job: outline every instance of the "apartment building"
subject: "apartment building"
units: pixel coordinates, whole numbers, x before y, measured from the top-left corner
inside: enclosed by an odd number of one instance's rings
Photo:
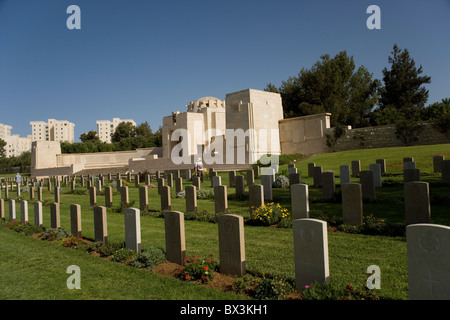
[[[115,130],[118,125],[123,122],[131,122],[135,127],[136,125],[135,121],[134,121],[130,119],[125,119],[113,118],[113,121],[107,120],[98,120],[96,121],[97,125],[97,134],[101,142],[111,143],[111,137]]]
[[[62,120],[48,119],[48,122],[40,121],[31,121],[30,123],[32,131],[32,141],[53,141],[74,143],[74,130],[75,124],[70,122],[66,120]]]
[[[6,157],[20,156],[24,152],[31,151],[31,136],[24,137],[20,137],[20,135],[16,134],[11,134],[12,126],[7,125],[3,124],[0,124],[0,139],[6,142],[6,144],[4,148]]]

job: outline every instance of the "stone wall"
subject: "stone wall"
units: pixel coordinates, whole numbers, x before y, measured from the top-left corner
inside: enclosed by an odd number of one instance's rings
[[[320,114],[279,120],[279,124],[281,152],[283,154],[290,154],[299,153],[307,156],[330,151],[326,144],[326,134],[330,128],[330,118],[331,114],[327,113]]]
[[[333,144],[334,132],[335,128],[330,128],[330,113],[313,115],[279,120],[280,140],[282,154],[290,154],[299,153],[308,156],[326,152],[389,147],[395,147],[404,146],[403,142],[396,137],[394,125],[389,125],[350,129]],[[418,141],[413,145],[426,145],[450,143],[450,136],[441,133],[433,127],[432,122],[424,122],[420,124],[422,129],[418,137]]]
[[[395,134],[395,125],[385,125],[383,126],[368,127],[362,128],[350,129],[341,137],[337,141],[334,146],[335,147],[328,151],[341,151],[359,149],[364,149],[390,147],[404,146],[403,142],[398,139]],[[426,145],[450,143],[450,139],[445,135],[434,129],[431,123],[421,123],[422,130],[418,137],[420,139],[413,145]],[[333,136],[334,128],[327,130],[326,134]]]

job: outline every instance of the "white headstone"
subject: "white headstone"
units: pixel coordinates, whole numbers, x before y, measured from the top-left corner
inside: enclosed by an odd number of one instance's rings
[[[293,221],[294,254],[295,268],[295,279],[297,290],[302,290],[307,285],[313,284],[314,282],[323,283],[329,280],[328,238],[327,235],[327,222],[314,219],[298,219]]]
[[[450,227],[441,225],[425,224],[415,224],[407,226],[406,230],[407,248],[408,282],[409,299],[413,300],[450,300]]]

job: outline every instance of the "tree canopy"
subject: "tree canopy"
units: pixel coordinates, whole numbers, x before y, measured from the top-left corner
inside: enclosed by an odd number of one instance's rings
[[[161,128],[154,133],[147,122],[142,123],[136,127],[130,122],[124,122],[119,124],[112,136],[112,143],[101,142],[98,137],[95,131],[90,131],[86,134],[82,134],[80,138],[82,142],[76,143],[69,143],[65,142],[61,143],[61,149],[62,153],[83,153],[106,152],[121,151],[134,150],[138,148],[145,148],[158,147],[162,146],[162,137]]]
[[[80,137],[80,140],[83,142],[92,142],[99,141],[99,138],[96,131],[92,130],[91,130],[87,133],[82,133]]]
[[[429,76],[421,75],[423,71],[422,66],[416,67],[414,59],[411,58],[407,49],[402,50],[394,43],[392,54],[388,57],[388,61],[391,65],[390,71],[386,68],[383,69],[383,80],[384,86],[380,87],[379,92],[380,97],[378,107],[375,111],[376,124],[386,124],[395,123],[401,120],[407,120],[416,121],[421,120],[425,105],[428,99],[428,90],[422,85],[431,83],[431,79]]]
[[[284,115],[287,118],[327,112],[331,114],[331,125],[343,124],[358,127],[367,125],[370,112],[377,102],[377,91],[380,81],[372,79],[372,75],[363,65],[356,69],[353,57],[347,55],[346,51],[342,51],[332,58],[327,54],[321,56],[321,60],[316,62],[311,69],[302,68],[297,77],[290,77],[278,88],[270,82],[265,89],[266,91],[277,92],[282,96]]]
[[[0,140],[0,158],[2,158],[6,157],[6,152],[5,147],[7,144],[7,142],[1,139]]]

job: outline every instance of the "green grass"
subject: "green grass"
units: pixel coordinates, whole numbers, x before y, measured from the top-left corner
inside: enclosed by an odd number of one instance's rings
[[[163,278],[150,272],[108,262],[81,252],[60,247],[54,244],[29,238],[0,228],[0,270],[15,269],[13,273],[1,278],[0,299],[15,297],[22,299],[222,299],[221,293],[205,293],[178,280]],[[364,215],[371,214],[390,223],[404,223],[403,193],[401,164],[403,157],[413,156],[423,175],[421,179],[430,183],[430,192],[432,196],[432,223],[450,225],[449,204],[445,200],[450,192],[450,187],[440,183],[440,175],[432,173],[432,156],[440,154],[448,155],[450,144],[412,147],[361,150],[321,154],[295,163],[302,176],[302,182],[312,185],[312,178],[307,178],[307,162],[314,162],[327,170],[335,170],[337,184],[339,184],[339,165],[350,164],[352,160],[361,160],[362,170],[379,158],[386,158],[388,174],[383,177],[383,187],[377,189],[377,201],[364,203]],[[356,288],[365,286],[368,275],[365,270],[372,264],[381,268],[381,289],[376,291],[383,297],[391,299],[408,299],[406,252],[405,238],[341,233],[329,231],[328,235],[330,274],[330,283],[340,287],[350,285]],[[249,273],[275,275],[294,279],[294,267],[292,229],[258,227],[245,225],[246,268]],[[218,255],[218,227],[215,223],[186,220],[185,227],[187,254]],[[149,188],[149,213],[144,213],[141,218],[142,247],[156,246],[164,248],[164,219],[159,217],[160,199],[156,188]],[[93,221],[93,210],[89,206],[89,195],[70,194],[69,188],[62,187],[64,192],[61,196],[61,227],[70,233],[69,205],[73,203],[81,204],[83,237],[94,238]],[[321,200],[321,189],[310,187],[310,208],[312,217],[322,217],[337,224],[342,223],[342,208],[340,202]],[[108,210],[108,225],[109,241],[119,243],[124,241],[124,214],[117,210]],[[71,264],[79,265],[80,261],[86,264],[83,273],[82,290],[74,291],[67,290],[65,268]],[[234,188],[228,188],[229,213],[239,214],[249,218],[248,200],[233,200]],[[274,189],[274,201],[290,209],[289,189]],[[214,212],[214,200],[198,200],[198,210]],[[172,210],[185,211],[185,199],[176,198],[173,191]],[[131,182],[129,188],[129,198],[138,207],[138,191]],[[44,206],[44,225],[50,227],[50,207]],[[44,199],[53,201],[53,194],[44,188]],[[34,218],[32,202],[29,202],[29,219],[32,223]],[[120,195],[115,192],[113,202],[115,207],[119,207]],[[223,185],[228,185],[228,173],[221,173]],[[104,196],[97,195],[98,205],[104,205]],[[202,185],[202,189],[212,189],[207,179]],[[44,291],[37,289],[45,282],[49,289]],[[135,289],[125,289],[131,283],[139,283]],[[287,170],[287,165],[281,165],[280,172]],[[20,220],[20,208],[17,204],[18,218]],[[114,290],[113,286],[118,286],[121,290]],[[30,196],[24,192],[25,199]],[[21,290],[24,285],[28,290]]]
[[[162,276],[145,269],[139,269],[102,259],[77,250],[65,248],[55,243],[39,240],[0,227],[1,251],[0,268],[1,272],[0,283],[0,300],[120,300],[163,299],[168,300],[191,299],[218,299],[222,300],[239,299],[240,297],[175,279]],[[81,290],[68,289],[66,283],[71,274],[66,273],[67,267],[71,265],[76,265],[80,267],[81,281]]]

